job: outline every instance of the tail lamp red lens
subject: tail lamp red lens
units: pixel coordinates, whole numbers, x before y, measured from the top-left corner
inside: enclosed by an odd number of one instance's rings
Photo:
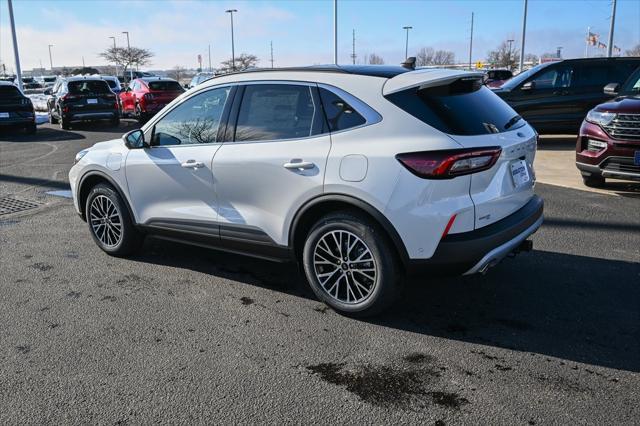
[[[429,179],[450,179],[459,176],[478,172],[490,169],[496,162],[500,156],[501,152],[501,147],[484,147],[480,148],[451,150],[432,151],[405,153],[396,155],[396,159],[407,168],[410,172],[419,177]]]

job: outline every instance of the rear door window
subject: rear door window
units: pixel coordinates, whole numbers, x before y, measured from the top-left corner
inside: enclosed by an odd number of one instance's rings
[[[580,66],[577,73],[574,85],[576,87],[602,87],[608,83],[610,66],[606,64],[589,64],[585,63]]]
[[[535,82],[535,90],[566,88],[571,86],[573,75],[573,68],[564,66],[560,67],[554,67],[543,72],[530,81]]]
[[[388,100],[400,108],[427,124],[445,133],[455,135],[476,135],[502,132],[515,129],[524,125],[525,121],[517,118],[517,114],[512,108],[489,89],[482,84],[482,80],[478,78],[464,78],[447,85],[424,88],[412,88],[386,96]]]
[[[270,84],[254,84],[245,86],[236,126],[235,141],[258,141],[292,139],[308,137],[321,133],[323,122],[317,101],[317,96],[313,95],[313,87],[305,85]]]
[[[333,132],[347,129],[359,126],[366,123],[366,119],[351,107],[349,104],[334,93],[324,88],[319,89],[323,108],[326,116],[328,129],[324,129]]]

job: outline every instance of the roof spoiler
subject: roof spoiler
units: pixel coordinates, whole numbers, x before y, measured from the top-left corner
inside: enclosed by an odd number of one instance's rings
[[[403,67],[411,70],[415,70],[416,66],[416,57],[409,57],[405,59],[405,61],[400,65]]]
[[[422,87],[423,88],[450,84],[455,81],[462,78],[481,78],[484,74],[481,72],[465,71],[445,69],[419,69],[414,71],[402,73],[389,79],[384,83],[383,90],[383,95],[389,95],[406,89]]]

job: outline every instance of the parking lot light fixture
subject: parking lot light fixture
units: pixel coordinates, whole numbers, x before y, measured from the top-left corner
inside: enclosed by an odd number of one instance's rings
[[[231,38],[232,58],[232,69],[234,72],[236,68],[235,65],[234,34],[233,13],[238,11],[235,9],[229,9],[225,11],[225,12],[230,14],[231,30]]]
[[[51,44],[48,45],[48,46],[50,62],[50,68],[53,73],[52,55],[51,48],[51,47],[55,46]]]
[[[408,56],[408,46],[409,34],[409,30],[413,28],[412,26],[405,26],[402,28],[406,30],[406,34],[405,53],[405,61]]]
[[[124,31],[121,33],[126,34],[127,41],[127,45],[128,53],[130,53],[130,46],[129,33],[128,31]],[[130,80],[132,80],[133,75],[132,70],[130,67]],[[132,65],[131,63],[130,65]]]

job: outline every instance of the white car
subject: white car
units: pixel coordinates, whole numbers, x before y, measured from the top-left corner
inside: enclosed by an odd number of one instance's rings
[[[79,153],[69,175],[76,211],[88,222],[91,235],[100,248],[111,255],[125,256],[137,249],[147,233],[162,238],[280,261],[299,261],[315,294],[337,311],[352,315],[372,315],[389,306],[398,294],[404,274],[425,268],[446,269],[468,274],[485,271],[509,254],[532,248],[527,238],[539,228],[543,219],[543,202],[534,192],[533,164],[538,134],[505,103],[482,84],[482,73],[438,69],[412,70],[397,66],[333,66],[244,72],[213,78],[175,99],[140,129],[131,131],[120,139],[99,143]]]

